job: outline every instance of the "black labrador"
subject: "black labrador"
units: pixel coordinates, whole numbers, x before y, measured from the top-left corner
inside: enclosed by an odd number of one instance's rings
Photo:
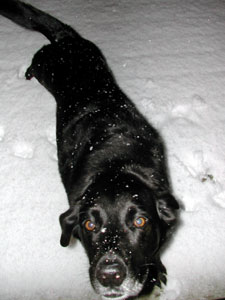
[[[90,280],[95,291],[105,299],[132,299],[151,292],[156,285],[160,286],[162,282],[166,283],[166,271],[159,258],[159,251],[176,221],[176,212],[179,207],[171,192],[167,171],[163,142],[156,130],[149,124],[119,87],[103,55],[96,45],[82,37],[70,27],[51,16],[27,4],[14,0],[1,0],[0,13],[25,28],[38,31],[45,35],[52,42],[40,49],[34,56],[31,64],[26,73],[27,80],[35,77],[55,97],[57,105],[57,143],[59,171],[68,197],[70,208],[59,217],[62,229],[61,246],[68,246],[72,235],[82,242],[90,262]]]

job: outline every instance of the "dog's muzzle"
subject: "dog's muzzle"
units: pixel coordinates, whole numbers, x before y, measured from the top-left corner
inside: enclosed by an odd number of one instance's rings
[[[119,256],[111,253],[107,253],[99,260],[94,268],[94,273],[91,278],[92,278],[91,282],[96,292],[101,295],[102,299],[107,300],[124,300],[130,297],[133,297],[139,294],[147,277],[148,273],[144,274],[144,276],[141,281],[133,276],[132,276],[128,266],[123,259]]]
[[[102,286],[107,287],[113,289],[118,287],[122,284],[125,279],[127,275],[127,268],[123,262],[123,261],[118,258],[119,257],[112,256],[108,256],[108,255],[101,258],[96,267],[96,278]]]

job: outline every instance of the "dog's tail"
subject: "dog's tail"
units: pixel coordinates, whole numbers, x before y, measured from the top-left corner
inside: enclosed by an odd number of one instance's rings
[[[72,28],[46,13],[30,5],[17,0],[0,0],[0,14],[10,19],[21,26],[31,30],[34,30],[39,32],[46,36],[51,42],[57,42],[63,38],[68,37],[81,38],[81,36]]]

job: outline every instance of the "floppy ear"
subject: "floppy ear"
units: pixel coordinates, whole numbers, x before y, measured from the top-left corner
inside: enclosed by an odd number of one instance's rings
[[[60,215],[60,222],[62,230],[62,232],[60,242],[61,246],[65,247],[69,245],[72,232],[75,226],[78,222],[79,205],[75,205],[77,206],[72,207],[64,213]]]
[[[176,199],[169,193],[165,193],[167,194],[162,194],[157,196],[156,203],[156,208],[159,216],[161,220],[163,220],[166,224],[170,226],[171,225],[176,221],[177,210],[179,209],[179,205]]]

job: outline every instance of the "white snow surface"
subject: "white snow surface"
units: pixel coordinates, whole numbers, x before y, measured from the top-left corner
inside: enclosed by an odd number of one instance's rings
[[[159,300],[196,300],[225,298],[225,31],[225,2],[221,0],[106,0],[50,0],[46,1],[30,0],[28,2],[52,14],[75,28],[85,37],[93,41],[102,49],[120,85],[152,124],[159,130],[164,138],[168,154],[168,161],[174,193],[182,204],[181,223],[170,244],[163,254],[162,260],[168,270],[168,283],[159,296]],[[30,299],[39,300],[100,300],[99,296],[94,293],[89,283],[87,258],[82,247],[78,242],[67,248],[62,248],[59,244],[61,230],[57,217],[68,208],[67,198],[58,173],[55,140],[55,103],[53,97],[34,79],[27,82],[24,78],[24,73],[36,51],[48,41],[38,33],[26,30],[0,16],[0,205],[0,300]]]

